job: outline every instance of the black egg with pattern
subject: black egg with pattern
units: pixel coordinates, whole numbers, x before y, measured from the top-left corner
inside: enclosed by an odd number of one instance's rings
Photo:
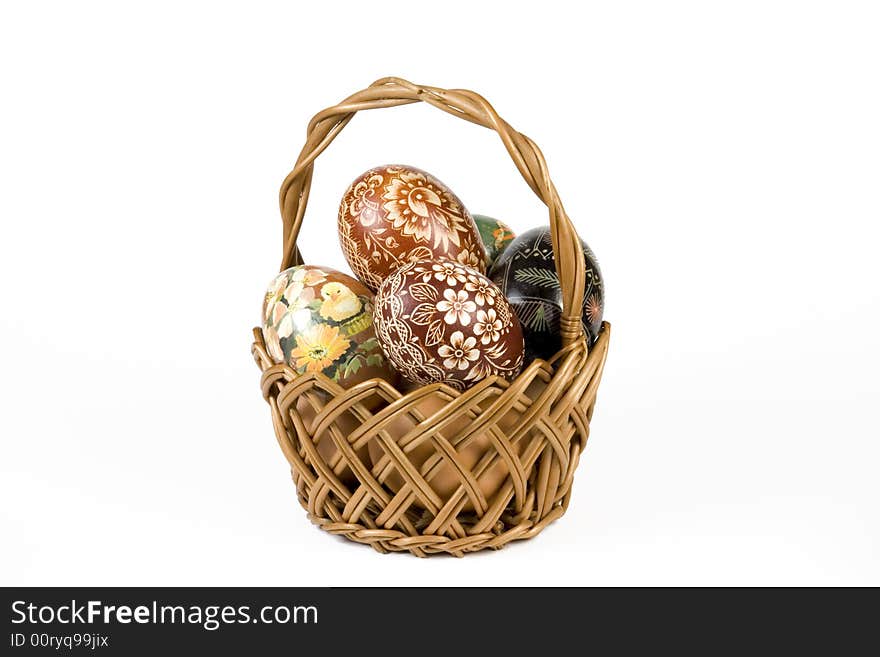
[[[492,281],[498,285],[509,301],[519,319],[524,333],[527,362],[535,358],[550,359],[561,347],[560,324],[562,301],[560,284],[556,270],[549,228],[539,227],[530,230],[516,237],[500,255],[493,265],[489,275]],[[605,300],[602,276],[595,256],[586,243],[581,240],[585,258],[585,287],[583,301],[582,322],[591,345],[595,341],[601,328]]]

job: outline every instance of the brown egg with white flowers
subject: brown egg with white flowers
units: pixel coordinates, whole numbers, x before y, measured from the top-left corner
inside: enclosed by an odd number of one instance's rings
[[[403,264],[410,261],[446,257],[486,273],[487,256],[476,224],[459,198],[443,183],[427,172],[406,165],[386,165],[368,170],[351,183],[341,202],[338,217],[338,230],[341,246],[347,262],[360,280],[375,292],[388,275]]]
[[[409,381],[425,385],[440,381],[460,391],[493,374],[510,380],[519,373],[523,362],[524,342],[519,321],[499,288],[478,271],[445,258],[406,263],[386,278],[375,297],[374,324],[379,345],[393,367]]]

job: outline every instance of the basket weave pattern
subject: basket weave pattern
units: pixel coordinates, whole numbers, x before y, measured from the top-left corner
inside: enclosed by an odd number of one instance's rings
[[[322,374],[299,375],[285,364],[275,364],[269,356],[260,329],[255,329],[252,353],[262,372],[261,389],[270,407],[276,437],[291,467],[297,494],[311,521],[326,531],[372,546],[380,552],[407,551],[419,557],[444,552],[458,556],[533,536],[564,513],[569,503],[574,472],[585,445],[610,338],[610,326],[605,323],[596,343],[588,349],[580,320],[585,274],[580,242],[551,182],[543,156],[536,144],[503,121],[485,99],[473,92],[421,86],[396,78],[385,78],[315,116],[308,126],[308,138],[295,166],[282,185],[280,196],[284,247],[281,269],[304,262],[296,242],[307,202],[314,161],[358,111],[424,101],[451,114],[496,131],[527,183],[548,207],[556,264],[563,295],[561,330],[563,349],[549,362],[534,360],[513,382],[490,376],[462,393],[440,383],[403,393],[384,380],[372,379],[345,390]],[[489,496],[481,488],[482,476],[500,469],[504,482]],[[379,460],[366,458],[366,444],[377,440],[382,452]],[[431,483],[451,473],[456,485],[440,491]],[[319,441],[330,439],[334,448],[329,459],[318,450]],[[482,447],[475,463],[472,456],[475,444]]]

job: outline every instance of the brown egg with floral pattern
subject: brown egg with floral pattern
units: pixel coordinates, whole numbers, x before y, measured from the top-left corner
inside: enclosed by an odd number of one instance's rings
[[[350,185],[341,202],[338,217],[338,229],[341,246],[347,261],[359,279],[371,290],[376,291],[388,275],[406,262],[446,257],[485,273],[488,260],[478,229],[473,219],[458,197],[443,183],[427,172],[406,165],[386,165],[368,170]]]
[[[331,268],[307,265],[299,265],[283,271],[270,283],[263,305],[263,335],[268,352],[275,362],[286,363],[299,374],[322,373],[345,389],[370,378],[381,378],[394,383],[397,377],[378,345],[373,326],[373,294],[357,280]]]
[[[487,377],[495,375],[510,379],[518,374],[523,363],[524,343],[519,321],[498,287],[478,271],[446,258],[411,262],[403,265],[386,278],[375,297],[374,324],[379,345],[394,368],[409,381],[424,385],[440,381],[460,391]]]

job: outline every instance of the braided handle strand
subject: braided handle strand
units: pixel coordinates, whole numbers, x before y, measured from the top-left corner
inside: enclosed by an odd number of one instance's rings
[[[522,176],[534,192],[548,208],[556,268],[561,286],[563,306],[561,321],[561,335],[563,348],[582,338],[581,313],[585,281],[585,263],[580,241],[549,176],[545,160],[539,148],[531,139],[515,130],[497,114],[492,106],[480,95],[472,91],[460,89],[449,90],[415,84],[399,78],[388,77],[378,80],[369,87],[350,96],[338,104],[316,114],[308,124],[307,139],[293,169],[284,180],[280,190],[280,203],[283,222],[283,254],[281,270],[303,262],[296,242],[309,196],[314,162],[358,111],[398,106],[423,101],[453,115],[497,132]]]

